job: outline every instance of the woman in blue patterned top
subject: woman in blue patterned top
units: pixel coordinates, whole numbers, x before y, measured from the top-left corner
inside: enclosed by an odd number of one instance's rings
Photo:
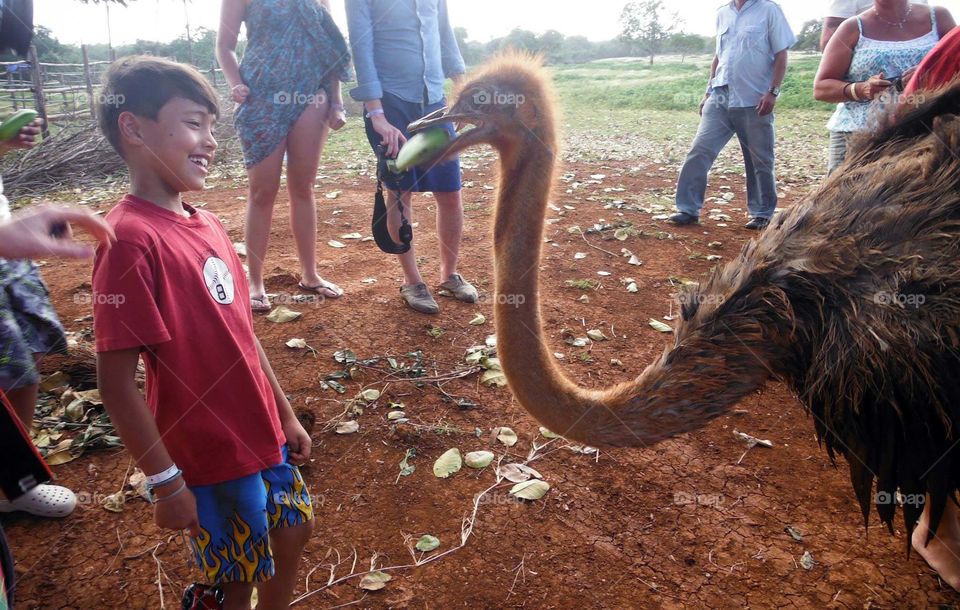
[[[843,162],[850,134],[874,128],[871,117],[887,105],[900,82],[906,84],[918,64],[940,39],[956,25],[949,11],[941,7],[930,7],[905,0],[875,0],[873,6],[859,15],[843,22],[827,45],[815,80],[814,93],[817,100],[840,103],[827,125],[830,135],[830,150],[828,168],[830,173]]]
[[[251,301],[253,311],[269,311],[271,307],[264,288],[263,270],[275,199],[279,189],[283,159],[287,158],[287,181],[291,210],[291,224],[302,270],[300,289],[335,299],[344,293],[339,287],[319,276],[316,266],[316,211],[313,190],[322,149],[330,129],[340,129],[345,121],[340,85],[341,81],[349,80],[349,54],[344,38],[330,16],[329,0],[223,0],[216,54],[236,101],[235,124],[242,146],[249,182],[249,190],[246,235]],[[246,25],[248,41],[242,61],[238,63],[236,49],[241,23]]]

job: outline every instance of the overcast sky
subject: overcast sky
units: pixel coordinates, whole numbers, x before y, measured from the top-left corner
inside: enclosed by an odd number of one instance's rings
[[[503,35],[517,27],[538,32],[555,29],[569,35],[583,35],[592,40],[607,40],[618,34],[617,18],[626,0],[590,0],[586,1],[552,0],[447,0],[454,26],[466,27],[470,39],[484,41]],[[183,34],[188,19],[192,27],[202,26],[213,29],[217,28],[220,2],[216,0],[187,0],[186,8],[182,0],[128,0],[128,8],[115,6],[110,10],[113,42],[118,45],[140,39],[167,41]],[[35,22],[50,28],[60,40],[71,43],[107,41],[106,9],[101,5],[85,5],[76,0],[37,0],[35,4]],[[721,4],[715,0],[665,0],[665,6],[681,15],[685,31],[712,36],[715,10]],[[820,17],[827,0],[782,0],[780,4],[796,32],[806,20]],[[343,0],[331,0],[337,22],[346,30]],[[943,0],[935,3],[949,8],[955,16],[960,15],[960,0]]]

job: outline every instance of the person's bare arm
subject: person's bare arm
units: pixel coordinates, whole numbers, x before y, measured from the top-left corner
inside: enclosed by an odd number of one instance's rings
[[[859,31],[855,20],[846,20],[828,44],[821,61],[814,83],[814,96],[817,100],[833,103],[846,102],[858,98],[868,102],[881,94],[892,84],[880,74],[876,75],[866,81],[849,84],[845,79],[851,63],[854,49],[859,39]]]
[[[239,69],[239,63],[236,52],[240,29],[244,20],[246,11],[246,0],[222,0],[220,20],[216,43],[216,54],[218,62],[231,89],[232,98],[238,103],[243,103],[250,92],[248,87],[242,80]]]
[[[172,466],[173,462],[163,443],[155,421],[136,384],[135,377],[139,356],[139,348],[132,348],[97,353],[98,386],[101,398],[113,424],[139,467],[147,475],[159,474]],[[187,529],[192,537],[200,534],[195,498],[188,488],[173,495],[184,483],[181,476],[167,484],[153,489],[153,493],[156,501],[154,505],[155,521],[159,527],[176,530]]]
[[[771,84],[771,89],[780,87],[785,77],[788,61],[788,50],[785,49],[775,54],[773,69],[773,74]],[[773,112],[777,99],[769,89],[761,98],[757,108],[757,113],[761,116],[765,116]]]
[[[277,406],[282,429],[284,433],[288,450],[288,456],[291,462],[298,466],[307,462],[311,452],[312,440],[297,418],[278,381],[266,355],[258,339],[254,338],[256,345],[261,366],[272,388]]]
[[[954,28],[956,27],[956,23],[949,10],[944,7],[935,7],[939,38],[942,38]]]
[[[820,41],[820,48],[821,52],[825,50],[828,43],[845,19],[841,17],[826,17],[823,21],[822,31]]]

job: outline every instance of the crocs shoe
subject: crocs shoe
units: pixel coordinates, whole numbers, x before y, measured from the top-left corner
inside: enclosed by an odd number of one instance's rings
[[[77,501],[76,495],[68,488],[56,485],[41,484],[13,501],[0,500],[0,513],[6,513],[18,511],[25,512],[36,516],[56,518],[68,516],[75,508]]]
[[[447,280],[440,285],[440,289],[448,292],[458,300],[468,303],[475,303],[478,299],[478,293],[475,287],[463,279],[461,275],[456,273],[450,275]]]
[[[407,305],[416,311],[427,314],[435,314],[439,312],[439,307],[425,283],[410,285],[403,285],[400,290],[401,295]]]

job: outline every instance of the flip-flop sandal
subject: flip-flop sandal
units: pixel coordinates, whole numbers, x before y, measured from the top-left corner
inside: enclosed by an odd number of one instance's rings
[[[265,295],[257,297],[251,296],[250,300],[251,304],[251,311],[258,313],[263,313],[271,311],[272,307],[269,298]]]
[[[329,298],[339,298],[345,293],[340,287],[326,280],[321,279],[321,283],[316,286],[308,286],[301,282],[298,284],[300,289],[304,291],[314,293]]]
[[[42,484],[13,501],[0,500],[0,513],[6,513],[18,511],[26,512],[33,515],[43,517],[64,517],[70,514],[75,508],[77,501],[76,495],[70,490],[62,486]]]

